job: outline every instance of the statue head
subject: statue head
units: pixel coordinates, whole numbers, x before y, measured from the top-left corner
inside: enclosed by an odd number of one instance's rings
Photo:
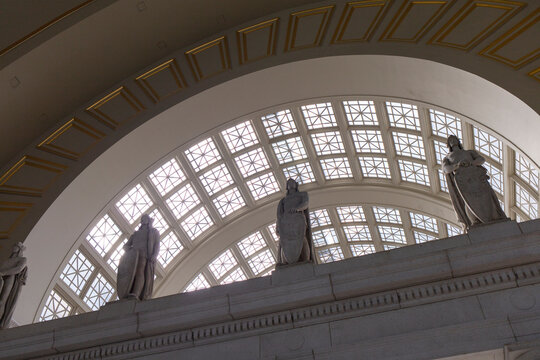
[[[292,192],[297,192],[298,190],[298,184],[294,179],[290,178],[287,181],[286,185],[287,193],[288,194]]]
[[[151,226],[153,222],[153,219],[147,214],[143,214],[141,218],[141,225],[146,225]]]
[[[458,137],[454,135],[450,135],[447,140],[447,146],[450,151],[452,150],[454,146],[458,146],[460,149],[464,149],[463,148],[460,141]]]

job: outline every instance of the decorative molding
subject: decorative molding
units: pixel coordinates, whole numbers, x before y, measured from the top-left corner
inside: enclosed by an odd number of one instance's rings
[[[469,50],[492,33],[496,29],[518,13],[526,4],[521,2],[505,0],[470,0],[438,31],[428,43],[438,45],[450,47],[462,50]],[[490,21],[483,29],[467,29],[468,26],[474,25],[480,22],[485,22]],[[461,39],[456,39],[460,34],[464,34]],[[452,36],[457,37],[452,40]],[[499,12],[495,15],[493,12]],[[491,16],[490,20],[486,19]]]
[[[532,77],[534,79],[538,81],[540,81],[540,67],[528,73],[528,75]]]
[[[522,20],[516,25],[480,52],[479,54],[501,62],[514,68],[517,69],[530,62],[540,57],[540,47],[538,47],[539,41],[534,31],[536,26],[536,33],[538,33],[540,29],[540,7]],[[532,50],[518,58],[511,59],[500,54],[497,53],[504,48],[520,37],[527,37],[530,41],[530,45]]]
[[[178,92],[187,87],[182,73],[175,59],[170,59],[139,76],[135,79],[137,83],[154,104],[162,100]]]
[[[185,54],[194,77],[197,82],[208,78],[228,70],[231,68],[228,45],[226,36],[221,36],[221,37],[196,47],[184,53]]]
[[[127,87],[122,86],[109,94],[87,108],[86,112],[113,130],[117,128],[122,124],[132,119],[145,109],[141,102],[137,99]]]
[[[451,6],[453,3],[447,0],[407,0],[402,5],[381,36],[380,41],[386,41],[407,42],[416,43],[424,36],[427,31],[431,29],[436,22]],[[404,34],[400,35],[401,31],[409,33],[406,35]]]
[[[25,155],[0,178],[0,193],[21,195],[30,196],[41,196],[67,167],[67,166],[42,159],[33,156]]]
[[[316,47],[320,46],[323,38],[326,33],[329,21],[334,11],[334,5],[322,7],[291,13],[289,17],[285,46],[284,51],[286,52],[290,51]],[[318,19],[318,24],[313,26],[307,25],[304,20],[310,18],[312,23]]]
[[[29,208],[31,208],[33,204],[29,203],[10,202],[0,201],[0,239],[9,238],[10,233],[13,231],[25,215]]]
[[[242,29],[237,31],[238,58],[241,65],[247,63],[262,59],[270,56],[275,55],[276,50],[278,23],[279,25],[279,18],[275,18]],[[260,46],[253,49],[253,45],[261,42],[265,43],[266,47]],[[258,55],[253,55],[254,53]]]
[[[391,0],[365,0],[361,1],[351,2],[347,3],[344,9],[331,42],[333,44],[369,41],[371,36],[381,21],[389,7]],[[347,35],[348,30],[351,34]]]
[[[107,135],[96,129],[79,119],[74,117],[67,122],[55,131],[37,146],[38,149],[72,160],[77,160]]]

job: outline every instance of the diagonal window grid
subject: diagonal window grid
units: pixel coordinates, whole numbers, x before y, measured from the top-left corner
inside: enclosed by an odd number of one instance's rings
[[[162,214],[161,211],[156,208],[149,215],[152,220],[153,218],[152,226],[161,234],[165,233],[169,227],[168,223],[167,223]]]
[[[249,120],[227,129],[221,132],[222,135],[231,153],[235,153],[246,148],[258,143],[259,142],[256,134],[251,124]]]
[[[222,218],[226,217],[235,211],[245,206],[245,202],[238,188],[234,187],[212,200],[219,213]]]
[[[238,242],[237,245],[240,250],[242,254],[246,259],[255,253],[262,248],[266,247],[266,243],[261,233],[257,232],[250,235],[244,239]]]
[[[166,203],[174,215],[178,219],[185,215],[189,211],[199,204],[201,202],[191,184],[189,183],[180,189],[166,200]]]
[[[504,192],[503,179],[503,174],[501,170],[500,170],[495,166],[486,161],[483,165],[486,169],[489,177],[490,177],[489,182],[494,190],[503,196]]]
[[[332,247],[330,248],[318,250],[319,260],[320,258],[321,263],[328,263],[336,261],[343,260],[344,258],[342,251],[340,247]]]
[[[96,225],[90,232],[87,236],[86,239],[92,246],[101,256],[105,256],[108,251],[117,240],[122,233],[118,227],[108,215],[105,215]]]
[[[297,129],[292,116],[290,110],[286,109],[287,110],[280,111],[261,117],[261,119],[266,130],[268,137],[271,139],[276,137],[294,133],[297,132]]]
[[[353,256],[361,256],[370,254],[375,253],[375,249],[373,245],[365,244],[351,244],[350,247]]]
[[[160,248],[159,253],[157,259],[161,265],[165,268],[184,248],[178,238],[172,230],[165,236],[161,239],[160,244]]]
[[[397,155],[411,157],[421,159],[425,159],[424,144],[421,136],[405,133],[393,132],[392,134]]]
[[[364,212],[362,206],[344,206],[338,207],[336,209],[341,222],[343,223],[358,222],[362,222],[366,221]]]
[[[402,228],[395,227],[389,226],[378,226],[380,237],[381,235],[381,240],[387,242],[394,242],[404,244],[406,244],[406,239],[404,231]]]
[[[272,224],[267,226],[267,228],[272,237],[273,240],[277,242],[278,240],[279,242],[279,236],[277,235],[276,228],[276,223],[274,223]]]
[[[367,241],[371,241],[371,234],[369,229],[367,225],[353,225],[349,226],[344,226],[343,229],[347,238],[348,242]]]
[[[211,196],[234,183],[234,181],[230,173],[225,164],[221,164],[202,174],[199,178],[205,189],[210,196]]]
[[[457,137],[462,140],[461,121],[459,118],[453,116],[433,109],[429,109],[429,113],[431,121],[432,133],[435,135],[440,136],[446,138],[451,135],[457,136]]]
[[[419,131],[421,130],[417,106],[413,105],[394,102],[386,102],[386,106],[390,124],[393,127],[405,128]]]
[[[531,219],[536,219],[538,216],[538,202],[536,198],[529,192],[519,184],[515,181],[515,186],[516,206],[520,209]]]
[[[305,184],[315,182],[316,180],[309,162],[304,162],[287,167],[283,168],[283,172],[286,179],[293,179],[300,184]]]
[[[248,279],[244,272],[241,268],[236,268],[236,269],[231,272],[231,273],[221,280],[220,284],[222,284],[222,285],[240,281]]]
[[[214,224],[212,219],[205,208],[203,207],[196,210],[183,221],[182,221],[181,225],[184,230],[192,241],[196,238],[209,228]]]
[[[316,231],[315,230],[312,234],[313,239],[313,243],[315,247],[319,247],[333,244],[337,244],[338,242],[337,234],[333,228],[327,228],[329,229],[324,229]]]
[[[435,140],[433,141],[435,152],[436,160],[437,164],[442,165],[444,159],[448,153],[448,148],[446,144],[446,143],[439,141]]]
[[[227,250],[210,263],[208,266],[210,270],[216,279],[219,279],[227,272],[237,265],[237,262],[230,250]]]
[[[376,113],[375,106],[373,101],[343,101],[344,110],[349,124],[353,126],[359,125],[363,126],[370,125],[378,125],[378,121]]]
[[[220,160],[221,156],[214,142],[211,138],[207,138],[186,150],[185,154],[196,173],[197,172]]]
[[[111,255],[107,260],[107,262],[115,272],[117,271],[119,262],[124,253],[125,252],[123,248],[125,244],[126,244],[128,240],[127,239],[123,239],[123,240],[116,248]]]
[[[536,191],[540,190],[539,189],[539,173],[537,169],[531,165],[531,163],[524,158],[520,153],[516,153],[515,162],[515,168],[516,174]]]
[[[53,289],[47,300],[40,316],[40,321],[46,321],[65,317],[69,315],[73,307]]]
[[[268,160],[265,153],[261,148],[257,148],[241,155],[235,158],[235,161],[241,174],[245,178],[265,170],[270,167]]]
[[[459,228],[455,226],[448,224],[446,224],[447,231],[448,237],[450,237],[460,235],[462,234],[462,229]]]
[[[331,221],[328,213],[326,209],[318,209],[320,210],[315,210],[310,212],[310,220],[312,228],[324,226],[329,225],[331,225]]]
[[[139,218],[148,208],[152,206],[152,202],[146,192],[140,184],[138,184],[132,189],[123,197],[117,202],[116,206],[118,209],[130,224]]]
[[[428,170],[426,165],[415,162],[404,160],[398,160],[401,176],[404,181],[417,183],[423,185],[430,186],[429,175]]]
[[[430,241],[437,240],[437,237],[436,237],[432,235],[417,231],[413,231],[413,234],[416,244],[425,243]]]
[[[334,114],[333,109],[330,103],[320,103],[318,104],[307,105],[301,107],[302,112],[307,126],[310,130],[323,128],[328,127],[333,127],[338,126]]]
[[[202,273],[200,273],[188,284],[183,292],[188,292],[209,288],[210,284],[206,278]]]
[[[448,193],[449,191],[445,174],[443,173],[441,169],[438,170],[439,179],[439,183],[441,190],[441,191],[446,192]]]
[[[334,132],[315,133],[310,135],[315,149],[318,155],[323,155],[338,154],[345,153],[344,146],[339,131],[332,131]]]
[[[385,150],[381,132],[376,130],[352,130],[351,132],[355,147],[358,153],[385,153]]]
[[[484,154],[488,156],[499,163],[502,163],[502,142],[494,136],[484,131],[474,127],[473,131],[474,137],[475,149]]]
[[[254,199],[257,200],[275,193],[280,191],[279,186],[272,172],[261,175],[251,180],[247,181],[247,185]]]
[[[391,174],[388,161],[386,158],[376,157],[359,157],[359,160],[362,171],[363,176],[367,178],[378,178],[389,179],[391,178]]]
[[[300,137],[296,137],[272,143],[272,147],[279,163],[282,164],[307,158],[307,154],[301,139]]]
[[[114,292],[114,288],[105,278],[100,272],[98,274],[92,283],[84,298],[84,302],[93,310],[96,311],[108,301],[110,300]]]
[[[320,162],[325,178],[329,180],[335,179],[346,178],[352,178],[353,176],[348,159],[346,158],[331,158],[329,159],[321,159]]]
[[[173,158],[149,175],[149,177],[155,187],[162,196],[166,195],[171,190],[182,182],[186,180],[186,176],[185,176],[176,160]]]
[[[248,264],[255,275],[258,275],[262,273],[267,269],[275,265],[276,262],[270,250],[268,249],[254,256],[248,260]]]
[[[383,207],[375,206],[377,207],[373,207],[373,211],[376,221],[381,222],[389,223],[402,224],[402,222],[399,210],[392,208]]]
[[[438,233],[438,228],[437,221],[435,218],[421,214],[417,213],[412,213],[412,212],[408,214],[410,214],[410,218],[412,226],[418,228],[430,231],[436,233]]]
[[[95,268],[93,264],[77,249],[64,269],[60,277],[64,282],[67,285],[79,296],[84,286]]]

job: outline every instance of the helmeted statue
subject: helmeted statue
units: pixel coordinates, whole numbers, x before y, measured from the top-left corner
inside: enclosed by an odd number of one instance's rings
[[[481,165],[486,161],[476,150],[464,150],[459,140],[456,136],[452,135],[447,138],[447,144],[449,152],[444,159],[442,169],[446,178],[452,203],[459,221],[463,224],[463,227],[467,230],[476,225],[500,221],[509,220],[506,216],[500,205],[498,198],[488,182],[489,177],[486,169]]]
[[[14,247],[11,255],[5,262],[0,265],[0,330],[9,327],[10,322],[15,306],[17,300],[23,285],[25,285],[27,277],[27,259],[22,256],[25,249],[24,245],[19,242]]]
[[[309,200],[307,192],[302,192],[298,191],[298,183],[292,179],[287,180],[287,195],[278,203],[277,214],[276,232],[279,237],[279,244],[277,265],[291,264],[313,260],[313,250],[311,228],[308,206]]]
[[[131,299],[135,298],[141,300],[149,299],[152,295],[155,269],[155,264],[159,251],[160,242],[158,230],[152,227],[153,220],[145,213],[141,218],[141,224],[138,230],[132,235],[124,246],[125,253],[121,258],[119,262],[117,277],[117,291],[119,299]]]

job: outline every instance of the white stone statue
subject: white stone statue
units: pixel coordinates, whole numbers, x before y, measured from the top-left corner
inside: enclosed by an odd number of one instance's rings
[[[279,237],[279,244],[277,265],[291,264],[313,260],[313,250],[311,228],[308,209],[309,201],[307,192],[302,192],[298,191],[298,183],[292,179],[287,180],[287,195],[278,203],[277,213],[276,232]]]
[[[160,243],[158,230],[152,227],[153,220],[145,213],[141,218],[141,224],[138,230],[132,235],[124,246],[125,253],[121,258],[119,262],[117,277],[117,292],[119,299],[134,299],[145,300],[151,298],[153,287],[155,269],[155,265],[159,251]]]
[[[27,273],[27,259],[22,256],[25,249],[24,245],[20,242],[14,246],[11,256],[4,262],[0,266],[0,330],[8,327],[19,295],[22,287],[26,283]]]
[[[489,177],[486,169],[481,165],[486,161],[476,150],[464,150],[459,140],[456,136],[450,135],[447,140],[449,152],[443,161],[442,169],[445,174],[452,203],[459,221],[463,224],[464,228],[467,230],[476,225],[500,221],[509,220],[506,216],[500,205],[498,198],[488,182]]]

